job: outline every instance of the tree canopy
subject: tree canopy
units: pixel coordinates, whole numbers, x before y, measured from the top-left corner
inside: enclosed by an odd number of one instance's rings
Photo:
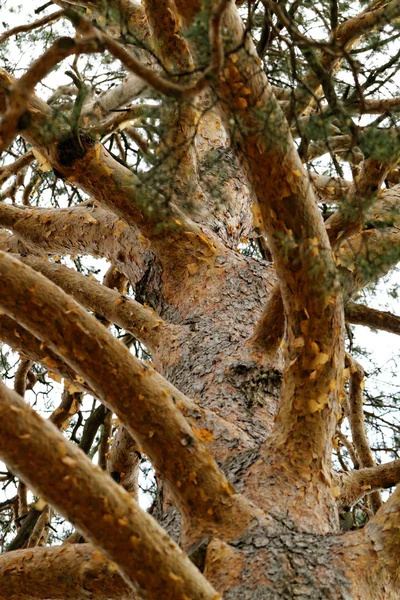
[[[400,419],[396,355],[383,367],[373,332],[361,345],[357,326],[399,335],[396,266],[399,260],[400,154],[399,1],[219,0],[62,0],[28,7],[2,1],[0,47],[0,381],[0,486],[0,599],[260,599],[396,599],[399,590],[400,516]]]

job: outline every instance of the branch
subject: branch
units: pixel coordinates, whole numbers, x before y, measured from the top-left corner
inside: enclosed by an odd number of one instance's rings
[[[140,461],[140,453],[137,445],[125,426],[120,425],[116,433],[108,454],[107,463],[107,469],[113,478],[117,482],[136,499],[138,499],[138,477]]]
[[[351,323],[366,326],[372,328],[386,331],[400,335],[400,317],[389,312],[386,312],[371,308],[367,306],[355,303],[348,303],[345,310],[346,320]]]
[[[90,134],[102,137],[115,131],[122,125],[139,118],[149,116],[159,110],[158,108],[150,105],[145,105],[139,104],[131,106],[122,112],[118,112],[111,117],[104,121],[99,122],[89,128]]]
[[[34,109],[31,126],[24,130],[24,138],[43,154],[57,174],[78,187],[99,203],[103,205],[121,218],[135,230],[139,227],[143,234],[154,241],[154,249],[158,251],[161,260],[165,255],[165,247],[167,243],[169,253],[176,249],[180,261],[194,262],[191,252],[180,253],[180,245],[171,243],[173,238],[184,238],[187,246],[189,233],[192,248],[201,252],[210,251],[210,243],[205,237],[200,227],[187,217],[166,197],[160,194],[158,190],[142,181],[130,170],[114,159],[101,144],[95,144],[81,136],[81,141],[85,147],[84,154],[76,152],[70,133],[65,133],[60,137],[60,132],[50,124],[55,118],[50,108],[34,95],[31,103]],[[5,111],[5,100],[8,88],[13,79],[5,72],[0,70],[0,112]],[[120,264],[118,253],[111,261],[123,271],[127,272]],[[118,226],[120,233],[129,228],[122,223]],[[215,246],[219,244],[218,238],[214,235],[213,242]],[[97,236],[97,243],[101,244],[101,237]],[[221,253],[226,251],[220,243]],[[169,237],[164,234],[168,227]],[[7,209],[1,208],[3,212]]]
[[[85,276],[70,268],[35,257],[21,257],[20,260],[42,274],[62,288],[66,293],[71,295],[81,304],[96,314],[130,332],[153,352],[158,347],[160,343],[167,344],[170,336],[176,335],[182,329],[169,324],[162,320],[154,310],[145,307],[138,302]]]
[[[130,103],[140,95],[147,87],[145,83],[135,75],[130,74],[122,83],[109,89],[91,102],[89,102],[83,107],[82,114],[82,122],[84,126],[89,128],[99,121],[101,121],[110,116],[110,112]]]
[[[346,109],[349,113],[364,114],[380,114],[400,111],[400,98],[396,97],[394,98],[366,99],[364,99],[362,103],[360,102],[353,102],[346,105]]]
[[[35,527],[35,526],[43,511],[43,508],[38,508],[34,505],[30,507],[30,508],[27,514],[24,518],[22,524],[15,537],[12,541],[7,547],[7,551],[11,551],[16,550],[23,547],[30,537]],[[2,392],[0,387],[0,408],[3,413]],[[0,454],[2,451],[1,447],[3,442],[0,442]],[[21,478],[26,481],[28,480],[24,477]],[[6,461],[8,465],[8,461],[6,460]]]
[[[353,442],[360,461],[361,467],[375,467],[375,463],[368,441],[365,428],[362,391],[364,382],[364,370],[350,355],[346,355],[346,363],[350,368],[350,380],[349,403],[350,411],[348,417],[352,435]],[[373,492],[370,499],[375,513],[382,505],[382,501],[379,492]]]
[[[14,377],[14,389],[20,396],[24,397],[26,389],[27,377],[28,372],[32,364],[32,361],[28,359],[21,359]]]
[[[83,394],[79,391],[71,392],[68,389],[68,385],[65,385],[65,389],[63,390],[61,402],[57,408],[52,413],[49,417],[49,420],[60,430],[64,429],[65,424],[78,412],[81,406]]]
[[[107,22],[108,28],[105,24],[104,28],[111,29],[113,35],[117,38],[121,38],[127,43],[131,43],[135,45],[135,53],[139,48],[148,48],[149,34],[146,17],[142,6],[134,0],[125,1],[115,0],[108,0],[106,4],[101,0],[89,0],[91,1],[83,3],[90,8],[91,16],[99,22]],[[68,7],[75,6],[82,7],[82,0],[68,0]],[[54,2],[65,9],[66,3],[61,0]]]
[[[118,572],[113,564],[108,561],[105,556],[89,544],[69,544],[65,546],[57,546],[14,551],[0,555],[0,600],[12,600],[16,598],[23,598],[31,600],[42,600],[47,597],[56,600],[64,600],[69,597],[78,600],[86,600],[91,596],[97,600],[138,600],[138,595],[131,589]]]
[[[129,227],[111,212],[95,206],[90,208],[79,206],[68,209],[49,209],[33,208],[25,209],[0,203],[0,225],[13,231],[24,246],[26,251],[36,254],[74,254],[79,253],[108,258],[114,264],[124,273],[133,284],[140,280],[146,268],[147,243],[134,226]],[[10,251],[18,251],[11,247]]]
[[[331,203],[337,204],[338,202],[342,202],[346,196],[352,183],[344,179],[327,176],[315,175],[310,173],[309,176],[313,185],[318,201],[318,202]]]
[[[10,176],[14,175],[20,171],[20,170],[29,165],[34,161],[35,157],[32,151],[28,151],[22,156],[16,160],[11,164],[0,167],[0,185],[2,185]]]
[[[131,54],[119,43],[105,33],[101,33],[95,30],[89,21],[80,15],[71,12],[68,16],[79,31],[84,35],[92,35],[95,31],[108,51],[116,58],[120,60],[125,67],[136,75],[157,91],[168,96],[178,99],[192,98],[196,96],[207,87],[211,78],[217,75],[222,67],[224,57],[222,39],[220,33],[220,24],[223,13],[230,0],[221,0],[213,14],[210,21],[209,32],[209,38],[211,49],[211,62],[200,77],[194,84],[186,85],[180,85],[172,82],[167,79],[159,77],[155,72],[144,65]]]
[[[50,371],[56,373],[66,380],[65,387],[71,394],[76,395],[83,391],[96,398],[96,394],[89,384],[68,365],[64,362],[51,350],[46,342],[42,342],[23,327],[16,321],[3,314],[0,314],[0,339],[16,351],[22,353],[33,361],[41,364]],[[201,408],[194,402],[183,396],[179,396],[184,400],[178,407],[183,411],[193,430],[204,430],[212,432],[209,438],[208,446],[218,460],[224,460],[226,456],[224,443],[227,438],[237,440],[243,447],[247,447],[246,435],[243,439],[243,433],[237,426],[225,421],[222,417],[218,416],[210,410]]]
[[[50,507],[46,505],[43,510],[36,524],[28,541],[27,547],[30,548],[35,547],[39,545],[45,545],[47,540],[51,523],[52,518],[54,513]]]
[[[213,600],[220,597],[184,554],[148,514],[141,510],[136,502],[120,486],[98,469],[72,444],[68,442],[54,426],[41,418],[16,394],[1,383],[0,388],[0,404],[2,416],[0,423],[0,455],[36,492],[45,497],[62,514],[80,529],[83,534],[101,548],[118,566],[121,572],[134,590],[136,585],[151,597],[159,599],[181,596],[201,600],[208,599]]]
[[[335,250],[348,238],[362,230],[364,226],[367,211],[373,204],[377,200],[379,191],[385,178],[389,172],[391,167],[390,162],[386,163],[378,161],[374,158],[369,158],[363,162],[359,176],[354,181],[344,201],[336,212],[328,218],[325,224],[332,247]],[[397,161],[397,156],[393,160],[394,165]]]
[[[179,410],[192,414],[193,403],[152,369],[137,359],[96,320],[59,288],[44,277],[5,253],[0,253],[0,270],[4,284],[0,290],[0,306],[7,313],[41,339],[73,369],[86,380],[103,403],[115,412],[150,459],[153,465],[167,480],[177,505],[188,519],[197,524],[202,531],[214,528],[217,521],[224,531],[241,529],[251,516],[253,511],[242,496],[238,495],[226,480],[206,449]]]
[[[327,73],[331,73],[338,69],[344,57],[345,53],[349,52],[356,41],[364,35],[375,28],[380,23],[389,23],[393,20],[397,19],[400,14],[400,8],[398,0],[391,0],[391,2],[376,5],[373,1],[364,11],[340,24],[336,29],[330,41],[331,47],[335,52],[323,51],[320,53],[319,60],[322,66]],[[302,114],[320,95],[319,91],[321,84],[319,77],[316,73],[310,70],[305,76],[295,93],[295,104],[297,114]]]
[[[400,257],[399,243],[400,239],[397,230],[390,226],[397,225],[400,186],[396,186],[383,192],[374,206],[365,216],[365,221],[379,227],[379,229],[369,229],[351,238],[338,250],[337,261],[345,301],[349,299],[355,292],[387,273],[398,261]],[[251,343],[260,350],[267,352],[272,352],[277,349],[284,332],[284,314],[282,301],[278,297],[280,292],[277,287],[273,292],[269,303],[256,327]],[[346,317],[354,311],[351,307],[345,310]],[[396,322],[391,318],[390,327],[396,328]],[[380,329],[380,316],[378,321],[373,326]],[[386,316],[382,319],[387,323],[390,323]],[[374,319],[371,313],[368,318]],[[348,321],[353,322],[350,317]]]
[[[351,298],[356,292],[372,282],[387,274],[391,268],[397,264],[400,258],[400,233],[397,228],[389,228],[385,229],[372,229],[364,231],[345,242],[338,252],[337,259],[339,274],[345,300]]]
[[[281,293],[279,285],[276,285],[271,294],[262,315],[257,324],[250,342],[255,348],[265,353],[272,353],[276,352],[281,342],[284,332],[284,310]]]
[[[98,38],[88,39],[75,39],[67,37],[63,37],[56,40],[44,54],[31,65],[24,75],[13,83],[9,89],[8,107],[0,123],[0,154],[4,151],[14,139],[15,135],[24,129],[30,124],[31,116],[29,110],[29,106],[30,98],[36,85],[47,75],[55,65],[71,55],[77,55],[85,53],[93,53],[103,51]]]
[[[400,460],[390,462],[368,468],[364,468],[336,475],[340,482],[340,496],[339,501],[341,507],[349,507],[353,506],[368,494],[384,489],[390,488],[400,483]]]
[[[63,16],[64,12],[65,11],[61,10],[55,12],[29,24],[17,26],[7,31],[0,36],[0,44],[3,44],[6,40],[15,35],[22,33],[29,32],[59,19]]]
[[[52,351],[48,348],[47,344],[39,340],[15,321],[4,314],[0,314],[0,340],[4,342],[16,351],[23,353],[31,360],[41,364],[49,370],[58,374],[83,391],[95,396],[94,392],[86,382],[81,377],[77,378],[76,372],[65,363]]]
[[[369,561],[371,580],[379,581],[379,577],[383,568],[387,578],[392,580],[398,589],[398,558],[400,554],[399,520],[400,504],[400,488],[398,485],[395,491],[372,519],[365,526],[363,532],[365,537],[364,546],[364,550],[370,550],[369,557],[374,556],[375,560]],[[378,575],[378,579],[374,578]],[[395,598],[396,591],[393,597]]]
[[[294,514],[299,501],[297,494],[310,495],[310,500],[303,503],[303,522],[315,525],[315,512],[322,511],[320,523],[326,523],[325,499],[329,504],[330,491],[329,484],[321,473],[330,465],[339,399],[341,365],[344,357],[341,341],[344,328],[344,318],[340,289],[327,235],[308,176],[304,170],[290,133],[289,126],[273,93],[250,38],[245,36],[243,24],[234,6],[230,5],[223,23],[230,35],[225,66],[216,87],[230,132],[246,168],[248,178],[258,198],[260,215],[273,257],[281,290],[287,321],[288,341],[283,391],[272,437],[263,450],[268,454],[266,480],[278,471],[282,480],[282,490],[286,486],[295,492],[290,494]],[[315,506],[315,496],[321,500],[320,506]],[[300,481],[299,472],[308,473]]]

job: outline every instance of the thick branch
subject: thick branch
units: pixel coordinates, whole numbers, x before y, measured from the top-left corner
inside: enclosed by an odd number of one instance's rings
[[[265,449],[268,454],[268,463],[265,481],[279,472],[283,488],[288,485],[294,493],[290,493],[293,510],[298,503],[296,494],[310,494],[310,500],[304,502],[303,521],[314,527],[315,513],[320,510],[325,513],[321,521],[326,527],[326,506],[331,493],[328,483],[321,474],[330,464],[333,438],[336,425],[341,366],[343,362],[342,338],[344,321],[340,290],[336,280],[336,271],[323,221],[309,180],[297,152],[286,120],[274,95],[249,37],[245,37],[244,27],[236,8],[231,4],[224,20],[224,25],[230,33],[227,59],[216,86],[228,126],[246,168],[248,178],[258,198],[260,212],[276,268],[288,323],[288,345],[284,385],[273,435]],[[317,495],[321,505],[308,510]],[[326,504],[321,500],[325,493]]]
[[[81,530],[84,535],[105,551],[108,557],[116,563],[127,581],[145,591],[150,597],[161,599],[186,596],[190,598],[216,600],[219,596],[183,553],[147,513],[141,510],[131,496],[96,467],[51,424],[40,417],[16,394],[1,384],[0,389],[0,404],[2,416],[0,423],[0,455],[27,483]]]
[[[400,460],[396,460],[391,462],[367,468],[351,471],[340,475],[340,505],[343,507],[350,507],[358,502],[368,494],[384,489],[388,489],[400,483]]]
[[[167,343],[167,338],[172,335],[176,335],[179,329],[165,322],[150,308],[146,308],[138,302],[85,276],[70,268],[35,257],[21,257],[21,261],[40,272],[77,300],[84,306],[110,322],[114,323],[124,329],[129,331],[152,351],[162,342]]]
[[[60,133],[54,125],[48,126],[55,118],[50,108],[34,95],[30,103],[35,109],[32,113],[32,123],[23,133],[24,137],[46,157],[58,175],[74,184],[98,202],[116,214],[134,229],[138,228],[153,241],[155,250],[160,250],[159,256],[161,260],[165,255],[166,244],[169,252],[177,250],[180,261],[192,262],[192,257],[187,251],[179,252],[181,245],[174,243],[174,238],[184,238],[187,244],[187,232],[191,237],[192,245],[201,251],[209,251],[210,243],[205,239],[200,227],[188,218],[175,206],[150,185],[142,182],[132,171],[121,164],[110,155],[101,144],[94,144],[82,136],[80,141],[85,150],[75,148],[70,132],[65,131],[65,122],[57,127],[64,127],[64,131],[60,142]],[[4,112],[7,91],[13,80],[6,72],[0,70],[0,112]],[[116,256],[112,262],[125,272]],[[120,224],[115,236],[124,231],[124,224]],[[213,237],[214,245],[218,244],[216,236]],[[165,227],[168,227],[169,238],[166,234]]]
[[[339,249],[337,261],[345,301],[349,300],[354,293],[374,280],[386,274],[390,268],[396,264],[400,256],[399,247],[399,234],[392,226],[397,225],[399,218],[399,204],[400,186],[396,186],[383,192],[373,207],[368,211],[363,220],[367,223],[376,226],[380,229],[369,229],[354,236]],[[282,300],[279,296],[280,292],[277,286],[256,328],[251,342],[259,349],[269,352],[277,348],[284,333],[284,316]],[[361,317],[360,308],[358,313],[359,317],[355,314],[354,304],[345,306],[345,314],[349,321],[355,323],[352,318],[364,319],[364,324],[368,325],[368,319],[371,319],[371,326],[380,329],[379,323],[387,323],[390,331],[396,333],[396,317],[388,318],[387,313],[374,317],[370,309],[366,309]],[[320,182],[325,186],[329,184],[329,177]],[[353,223],[357,226],[358,219]]]
[[[252,511],[245,500],[235,492],[211,458],[210,454],[179,411],[177,406],[192,411],[193,403],[149,367],[134,357],[125,346],[116,340],[101,324],[54,284],[38,273],[6,254],[1,253],[0,268],[4,283],[0,291],[0,305],[6,313],[18,319],[21,324],[41,339],[91,385],[97,397],[117,414],[126,425],[154,466],[166,479],[178,505],[189,519],[193,528],[213,529],[215,523],[219,523],[218,528],[238,530],[247,523]]]
[[[0,314],[0,340],[7,344],[16,351],[23,352],[27,357],[33,361],[41,364],[45,367],[71,382],[77,387],[90,394],[95,395],[89,386],[79,377],[80,381],[78,381],[76,373],[51,350],[46,345],[25,329],[18,323],[4,314]]]
[[[88,254],[107,258],[121,270],[134,285],[144,274],[148,242],[140,235],[135,227],[129,227],[111,212],[94,206],[90,208],[78,206],[70,209],[23,209],[15,206],[0,204],[0,225],[13,231],[29,252],[55,254]],[[11,247],[11,251],[17,251]]]
[[[111,563],[97,550],[89,544],[69,544],[65,546],[58,546],[21,550],[0,555],[0,600],[19,600],[23,599],[40,600],[47,598],[54,600],[64,600],[69,597],[78,600],[87,600],[89,595],[99,600],[138,600],[138,595],[131,589]]]

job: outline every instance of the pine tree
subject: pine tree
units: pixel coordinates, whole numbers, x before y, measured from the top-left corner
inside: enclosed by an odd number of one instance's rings
[[[1,503],[4,552],[0,557],[0,599],[241,599],[398,599],[400,541],[399,488],[384,501],[379,490],[393,488],[400,480],[395,395],[383,407],[364,390],[363,362],[350,340],[352,322],[400,334],[400,317],[356,302],[361,292],[396,266],[399,256],[399,93],[394,78],[398,70],[399,0],[364,2],[235,2],[227,0],[66,1],[38,6],[36,21],[16,7],[20,26],[3,22],[0,80],[0,182],[5,184],[0,205],[0,332],[3,378],[15,387],[0,386],[0,457],[8,467],[2,481],[17,484],[16,496]],[[138,504],[139,471],[150,463],[155,474],[152,505],[146,513]],[[366,420],[376,431],[392,461],[378,464],[368,436]],[[27,389],[47,395],[46,414],[23,398]],[[100,284],[97,269],[85,257],[108,259],[110,266]],[[59,546],[63,517],[76,529]],[[58,407],[50,380],[64,381]],[[363,394],[373,404],[370,413],[363,405]],[[24,55],[14,61],[16,48]]]

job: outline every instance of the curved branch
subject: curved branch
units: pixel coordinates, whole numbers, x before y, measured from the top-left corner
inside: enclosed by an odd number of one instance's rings
[[[131,589],[118,572],[113,564],[108,561],[105,556],[89,544],[70,544],[63,546],[57,546],[13,551],[0,555],[0,600],[14,600],[25,598],[32,600],[42,600],[47,597],[56,600],[65,600],[65,598],[74,598],[74,600],[87,600],[89,594],[97,600],[138,600],[138,595]]]
[[[225,120],[247,170],[247,176],[258,198],[260,215],[275,264],[287,319],[287,347],[283,389],[273,434],[263,449],[267,455],[265,481],[279,473],[282,490],[289,489],[293,511],[299,503],[297,494],[310,495],[303,503],[304,511],[302,523],[315,527],[315,513],[321,510],[321,527],[328,526],[326,506],[330,503],[330,484],[322,474],[330,465],[333,440],[339,403],[340,374],[344,358],[341,340],[344,329],[344,315],[340,289],[337,283],[337,274],[324,225],[309,178],[304,170],[290,133],[289,126],[273,93],[250,38],[246,36],[243,24],[235,6],[231,3],[223,24],[230,33],[227,58],[224,69],[215,86],[225,115]],[[299,482],[299,471],[307,474]],[[320,505],[315,506],[315,497],[320,499]]]
[[[0,168],[0,185],[2,185],[10,176],[14,175],[20,171],[20,170],[29,165],[34,161],[35,157],[32,151],[28,151],[23,155],[12,163],[4,166]]]
[[[102,471],[92,465],[79,449],[65,439],[60,432],[26,405],[22,398],[0,383],[0,405],[2,417],[0,421],[0,455],[36,492],[45,497],[62,514],[78,527],[84,535],[105,551],[106,555],[117,564],[121,572],[135,590],[136,585],[154,599],[179,596],[202,600],[216,600],[219,596],[207,581],[194,566],[183,551],[174,543],[148,514],[141,510],[132,497]]]
[[[400,483],[400,460],[396,460],[391,462],[348,472],[337,475],[340,482],[340,495],[339,502],[342,507],[350,507],[354,505],[368,494],[393,487]]]
[[[20,33],[30,32],[31,31],[59,19],[63,16],[64,12],[63,10],[59,10],[36,21],[25,25],[20,25],[13,28],[7,31],[0,36],[0,44],[2,44],[9,38]]]
[[[95,206],[90,208],[79,206],[68,209],[42,209],[38,208],[26,209],[0,203],[0,226],[10,229],[24,245],[24,251],[35,253],[62,254],[60,255],[81,253],[96,256],[106,257],[122,271],[133,284],[141,278],[146,268],[146,260],[148,253],[148,242],[133,226],[129,227],[111,212]],[[10,250],[16,252],[18,248],[13,248],[12,240],[6,238],[5,243]]]
[[[14,350],[24,354],[28,358],[34,362],[40,363],[50,371],[58,374],[63,378],[70,382],[76,387],[94,396],[95,394],[88,384],[80,377],[78,378],[74,370],[61,360],[50,348],[21,326],[18,322],[3,314],[0,314],[0,340],[4,342]]]
[[[102,402],[116,413],[129,430],[155,467],[167,480],[176,502],[195,529],[212,530],[216,526],[225,531],[241,529],[251,517],[253,510],[227,481],[204,446],[179,410],[192,414],[193,403],[152,369],[137,359],[100,324],[70,297],[43,276],[5,253],[0,253],[0,270],[4,283],[0,290],[0,307],[43,341],[81,376],[88,382]]]
[[[65,37],[57,39],[43,55],[32,64],[22,77],[18,80],[14,81],[9,89],[8,108],[3,116],[0,125],[0,154],[11,143],[17,133],[25,128],[29,125],[30,119],[29,106],[30,98],[36,85],[48,74],[55,65],[71,55],[87,53],[93,53],[103,51],[98,38],[89,39],[89,38],[76,39]]]
[[[343,295],[346,302],[358,290],[364,287],[374,280],[385,275],[398,261],[400,257],[399,245],[400,239],[399,232],[392,226],[398,224],[399,218],[399,209],[400,185],[396,186],[383,192],[376,203],[365,215],[365,221],[379,228],[366,230],[350,238],[338,251],[337,258],[340,279],[343,287]],[[280,289],[275,287],[269,303],[256,327],[251,343],[259,349],[268,352],[276,350],[284,333],[284,314],[282,301],[279,297]],[[371,326],[381,330],[380,323],[387,323],[393,333],[397,333],[396,317],[388,313],[372,314],[372,309],[365,308],[362,317],[358,308],[358,317],[355,313],[355,304],[345,306],[345,314],[349,321],[353,323],[352,318],[361,318],[365,320],[359,324],[368,324],[368,319],[371,319]],[[329,182],[323,180],[325,186]]]
[[[161,341],[166,345],[170,336],[176,335],[181,328],[169,324],[162,320],[153,309],[147,308],[138,302],[85,276],[70,268],[35,257],[21,257],[20,260],[42,274],[55,283],[84,306],[109,321],[132,333],[135,337],[153,351],[157,348]]]

